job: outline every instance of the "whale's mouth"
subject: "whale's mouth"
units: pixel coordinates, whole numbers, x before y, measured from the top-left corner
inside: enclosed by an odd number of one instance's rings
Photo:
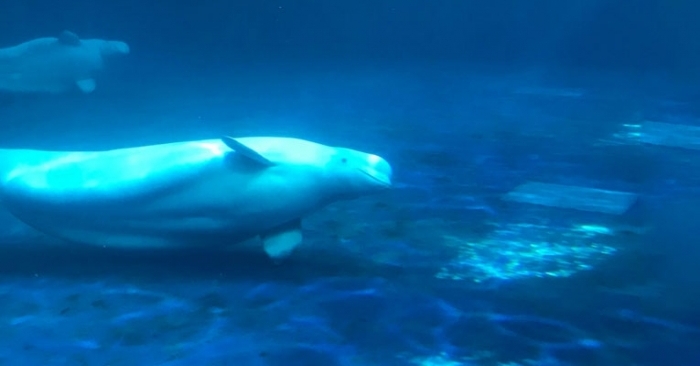
[[[391,177],[389,174],[385,174],[380,172],[375,169],[370,168],[360,170],[366,175],[373,181],[383,188],[389,188],[392,186]]]
[[[390,164],[384,159],[376,155],[372,154],[368,154],[367,160],[368,164],[362,171],[367,175],[380,186],[384,188],[389,188],[392,184],[391,180],[392,174],[392,169]]]

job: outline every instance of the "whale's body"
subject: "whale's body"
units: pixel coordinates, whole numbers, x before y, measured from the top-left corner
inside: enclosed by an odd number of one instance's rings
[[[298,139],[270,137],[253,137],[182,142],[103,151],[67,152],[24,150],[5,150],[0,153],[0,166],[2,170],[2,202],[14,216],[43,233],[73,242],[104,246],[143,248],[156,247],[225,246],[258,236],[262,239],[266,252],[275,259],[288,255],[301,241],[300,221],[302,217],[336,200],[358,197],[390,186],[391,169],[388,163],[378,156],[344,148],[332,147]]]
[[[70,32],[64,32],[58,37],[44,37],[35,39],[10,47],[0,49],[0,91],[12,93],[61,93],[76,89],[86,93],[91,93],[96,88],[95,74],[102,69],[106,60],[116,55],[128,54],[130,50],[126,42],[97,39],[80,39],[74,34]]]

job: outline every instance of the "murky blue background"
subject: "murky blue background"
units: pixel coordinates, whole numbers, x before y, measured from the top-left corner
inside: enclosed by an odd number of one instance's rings
[[[121,39],[131,46],[131,55],[112,63],[99,76],[94,94],[0,95],[0,143],[2,148],[103,149],[232,135],[287,135],[374,152],[387,158],[394,166],[396,187],[389,193],[334,205],[304,220],[306,243],[286,263],[276,266],[256,250],[232,253],[128,252],[69,246],[41,236],[3,212],[0,218],[0,364],[18,365],[700,365],[700,306],[698,224],[700,213],[700,37],[700,8],[693,1],[343,1],[70,1],[4,0],[0,5],[0,48],[70,30],[84,38]],[[624,214],[594,212],[508,200],[508,193],[529,181],[632,193],[639,198]],[[657,137],[673,125],[685,130],[674,141]],[[556,193],[551,188],[537,192],[541,197]]]

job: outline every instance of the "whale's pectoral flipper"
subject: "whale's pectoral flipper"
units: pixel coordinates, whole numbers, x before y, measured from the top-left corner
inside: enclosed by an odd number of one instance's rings
[[[273,230],[261,236],[265,251],[272,260],[276,263],[280,262],[291,254],[296,247],[301,244],[303,237],[301,229],[301,219],[296,219]]]
[[[275,164],[252,149],[233,138],[228,136],[222,137],[222,142],[234,151],[249,160],[264,166],[271,166]]]
[[[64,45],[74,46],[78,46],[82,43],[81,42],[79,38],[75,33],[68,31],[64,31],[59,35],[58,39],[60,43]]]
[[[87,79],[78,80],[77,79],[76,84],[80,90],[84,93],[90,93],[94,91],[96,87],[96,83],[94,79],[90,78]]]

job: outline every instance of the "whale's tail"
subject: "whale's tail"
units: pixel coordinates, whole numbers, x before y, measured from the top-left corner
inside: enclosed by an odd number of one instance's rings
[[[0,149],[0,184],[4,183],[12,171],[24,165],[31,165],[40,164],[51,159],[62,152],[45,151],[26,149]]]
[[[0,249],[12,244],[18,244],[23,245],[29,242],[35,243],[38,240],[46,240],[44,236],[37,231],[33,229],[17,218],[5,207],[3,194],[5,183],[14,170],[25,165],[38,164],[44,161],[53,154],[49,152],[25,149],[0,149]]]

